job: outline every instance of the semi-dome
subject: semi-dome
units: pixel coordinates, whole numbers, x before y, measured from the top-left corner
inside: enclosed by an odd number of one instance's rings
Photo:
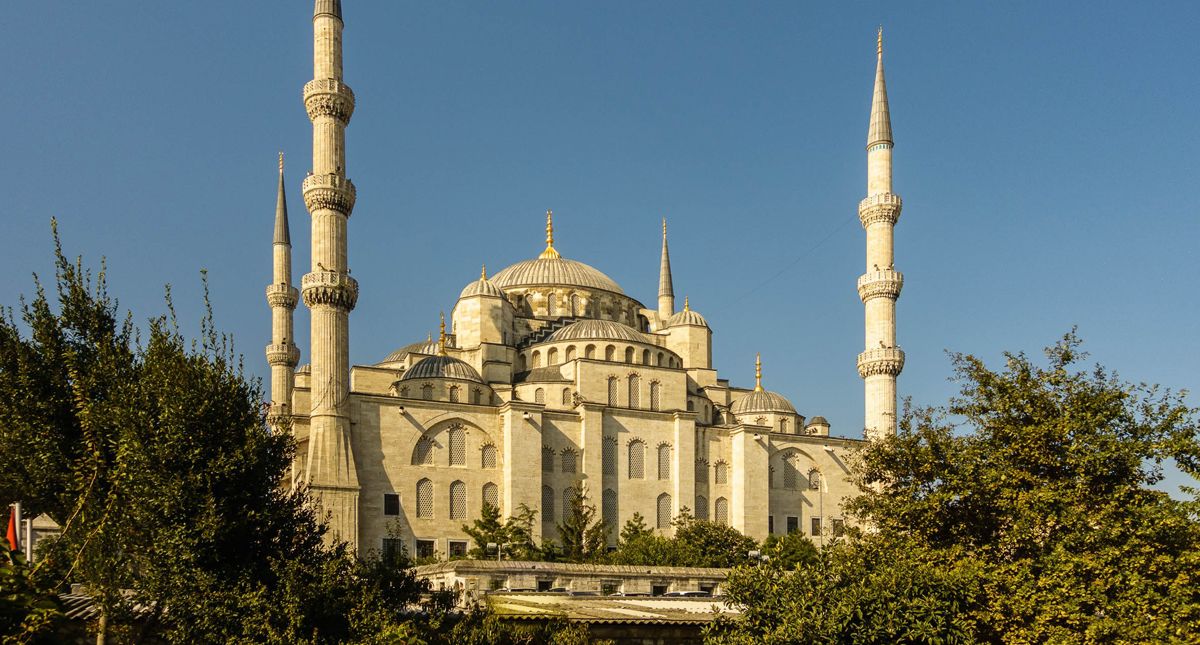
[[[570,286],[607,291],[623,295],[623,291],[617,283],[600,271],[584,263],[562,258],[539,257],[514,264],[495,274],[491,280],[493,284],[501,289],[535,286]]]
[[[807,425],[823,425],[828,426],[831,424],[822,416],[815,416],[809,421]]]
[[[736,415],[756,413],[782,413],[795,414],[797,409],[783,396],[777,393],[764,390],[756,390],[735,402],[731,408],[731,412]]]
[[[690,325],[708,327],[708,323],[702,315],[695,311],[690,309],[690,305],[686,297],[684,309],[670,316],[665,322],[665,327],[670,327],[682,325]]]
[[[483,383],[483,380],[475,369],[464,361],[448,356],[430,356],[419,361],[402,376],[400,380],[447,378],[466,380]]]
[[[460,293],[460,299],[476,296],[487,296],[500,298],[504,298],[504,294],[487,276],[485,266],[482,271],[479,279],[467,285]]]
[[[416,353],[418,354],[435,355],[438,350],[438,342],[427,339],[426,341],[422,341],[410,344],[400,348],[389,354],[381,363],[401,362],[410,354]]]
[[[570,324],[556,331],[544,341],[548,343],[562,341],[587,340],[593,339],[600,340],[618,340],[643,343],[647,342],[645,337],[634,329],[626,325],[612,321],[595,319],[587,319]]]

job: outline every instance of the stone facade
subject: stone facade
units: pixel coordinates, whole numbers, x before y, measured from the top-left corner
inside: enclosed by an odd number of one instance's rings
[[[648,308],[596,268],[563,257],[554,246],[552,213],[546,212],[546,248],[536,257],[467,283],[439,337],[406,345],[374,365],[349,365],[349,314],[357,301],[357,285],[347,270],[346,231],[357,190],[345,176],[344,129],[354,108],[354,96],[342,80],[340,1],[318,0],[314,19],[315,79],[304,87],[305,104],[313,123],[314,171],[303,182],[305,201],[312,218],[312,271],[303,277],[299,293],[311,312],[310,364],[291,374],[298,356],[289,334],[298,291],[292,286],[286,209],[281,191],[277,215],[274,280],[268,290],[274,333],[266,352],[272,367],[272,423],[287,419],[299,445],[294,477],[308,486],[331,519],[333,535],[363,550],[402,546],[415,555],[455,555],[469,548],[461,526],[479,517],[485,504],[495,504],[506,517],[526,506],[536,511],[535,537],[555,539],[554,525],[581,487],[616,530],[636,513],[657,530],[669,534],[671,519],[684,511],[730,525],[756,539],[797,530],[824,542],[840,528],[842,503],[853,491],[847,462],[862,440],[832,437],[826,419],[801,415],[785,397],[764,389],[760,365],[754,388],[740,388],[719,377],[712,361],[712,329],[688,301],[677,311],[664,225],[657,301]],[[891,264],[891,228],[899,212],[899,199],[890,193],[890,122],[885,149],[876,143],[869,153],[870,195],[859,210],[868,238],[868,263],[880,265],[859,279],[859,292],[867,308],[868,349],[857,361],[867,388],[868,430],[886,430],[871,419],[895,417],[895,379],[904,361],[895,343],[894,304],[903,280]],[[871,129],[876,136],[882,79],[880,62]]]

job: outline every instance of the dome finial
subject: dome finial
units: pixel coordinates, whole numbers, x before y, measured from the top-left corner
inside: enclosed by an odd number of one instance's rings
[[[437,350],[437,354],[440,356],[446,356],[446,329],[444,312],[440,312],[440,325],[439,338]]]
[[[690,311],[690,308],[689,297],[685,295],[684,311]]]
[[[546,249],[540,254],[539,259],[557,259],[561,257],[559,253],[554,249],[553,223],[552,219],[553,213],[551,209],[547,209],[546,214]]]
[[[756,352],[756,368],[755,377],[756,379],[755,392],[762,392],[763,388],[761,383],[762,377],[762,371],[761,354]]]
[[[482,280],[486,280],[488,279],[486,269],[486,264],[483,264],[481,270],[481,275],[480,279]]]
[[[877,39],[877,55],[880,56],[882,55],[882,35],[883,29],[881,24],[878,28]]]

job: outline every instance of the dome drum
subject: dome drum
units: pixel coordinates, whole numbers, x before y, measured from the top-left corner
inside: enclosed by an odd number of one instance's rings
[[[418,379],[456,379],[482,383],[483,379],[475,369],[464,361],[448,356],[430,356],[419,361],[403,374],[400,380],[404,381]]]

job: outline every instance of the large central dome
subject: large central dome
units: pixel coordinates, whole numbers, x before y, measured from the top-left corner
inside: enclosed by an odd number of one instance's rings
[[[562,258],[539,257],[539,258],[519,262],[502,270],[490,278],[491,282],[501,289],[521,287],[554,285],[555,286],[571,286],[608,291],[623,295],[623,291],[618,284],[602,272],[584,263]]]

